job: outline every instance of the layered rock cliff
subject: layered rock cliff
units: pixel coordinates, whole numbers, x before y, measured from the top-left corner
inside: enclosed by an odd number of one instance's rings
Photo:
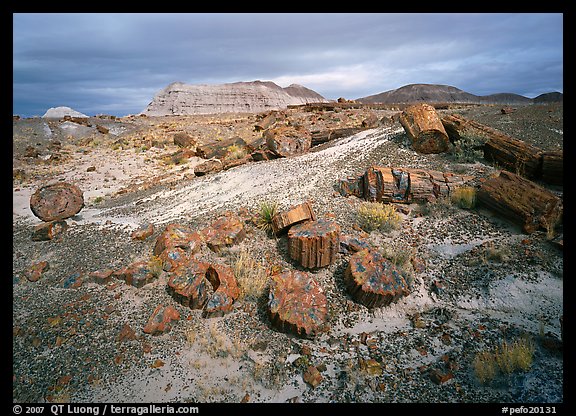
[[[193,85],[176,82],[169,85],[158,93],[142,113],[149,116],[176,115],[210,114],[240,112],[249,112],[253,113],[287,108],[288,105],[294,105],[329,101],[315,92],[298,84],[293,84],[285,88],[279,86],[272,82],[253,81],[211,85]]]

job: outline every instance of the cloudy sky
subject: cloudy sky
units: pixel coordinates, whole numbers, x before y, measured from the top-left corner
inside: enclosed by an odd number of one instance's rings
[[[44,114],[49,107],[68,106],[88,115],[110,114],[119,116],[138,113],[144,109],[157,92],[172,82],[179,81],[191,84],[215,84],[252,80],[272,81],[283,87],[296,83],[312,89],[329,99],[345,98],[354,99],[398,88],[411,83],[448,84],[477,95],[510,92],[530,97],[553,91],[563,92],[563,17],[562,13],[474,14],[303,13],[159,14],[49,14],[15,13],[13,17],[13,113],[26,117]]]

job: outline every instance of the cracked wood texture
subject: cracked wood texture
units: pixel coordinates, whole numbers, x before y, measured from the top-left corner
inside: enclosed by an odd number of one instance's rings
[[[286,230],[291,226],[309,220],[315,220],[316,218],[310,202],[306,202],[293,206],[286,211],[276,214],[272,219],[272,224],[274,234],[279,234]]]
[[[400,115],[399,120],[408,135],[411,139],[414,150],[422,154],[439,153],[447,151],[450,144],[448,135],[434,107],[425,103],[421,103],[406,108]]]
[[[364,305],[369,308],[374,308],[388,305],[409,294],[408,286],[401,272],[388,260],[382,256],[379,252],[368,249],[364,249],[351,256],[349,263],[344,275],[344,281],[348,292],[354,300]]]
[[[317,268],[327,266],[334,262],[339,250],[340,227],[336,222],[324,219],[320,219],[316,221],[310,221],[291,227],[288,233],[288,245],[290,258],[299,262],[303,267],[310,268]]]

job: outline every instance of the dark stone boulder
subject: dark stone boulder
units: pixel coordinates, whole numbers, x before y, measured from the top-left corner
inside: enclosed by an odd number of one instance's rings
[[[34,215],[42,220],[47,222],[57,220],[62,220],[76,215],[84,206],[83,192],[76,185],[65,182],[59,182],[38,188],[30,198],[30,207]]]

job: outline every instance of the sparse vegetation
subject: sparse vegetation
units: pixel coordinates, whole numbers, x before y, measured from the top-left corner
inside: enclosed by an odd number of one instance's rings
[[[451,196],[451,201],[456,204],[461,208],[466,209],[471,209],[475,207],[476,201],[476,188],[472,186],[463,186],[455,189]]]
[[[477,354],[474,359],[473,364],[474,371],[479,381],[484,384],[494,379],[498,373],[498,371],[506,375],[513,373],[515,371],[529,371],[532,365],[535,348],[533,341],[527,337],[523,337],[509,343],[505,341],[499,346],[492,351],[482,351]]]
[[[242,159],[246,157],[248,153],[244,147],[234,144],[227,148],[227,155],[228,159]]]
[[[278,210],[278,204],[275,202],[265,201],[261,202],[256,222],[256,226],[260,229],[268,232],[272,231],[272,218],[277,214]]]
[[[237,256],[234,266],[234,274],[238,283],[240,291],[240,299],[243,299],[251,301],[257,301],[264,291],[268,282],[266,268],[255,260],[253,254],[243,248]]]
[[[388,231],[398,228],[402,220],[401,216],[396,211],[395,207],[390,204],[384,204],[377,202],[363,202],[358,209],[357,215],[359,226],[365,231],[370,232],[375,230]]]

